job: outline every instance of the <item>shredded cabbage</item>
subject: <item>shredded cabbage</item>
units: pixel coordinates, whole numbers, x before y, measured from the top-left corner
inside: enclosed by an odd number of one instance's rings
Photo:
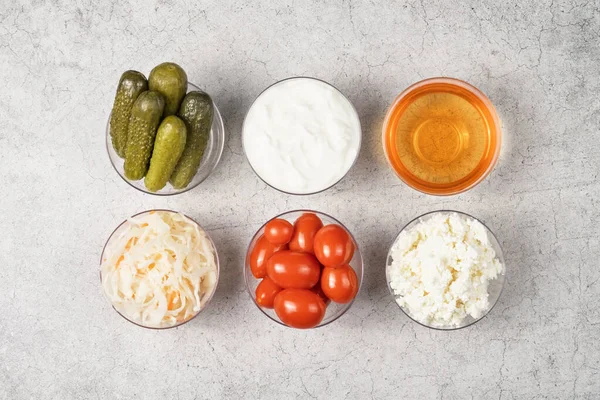
[[[132,321],[148,327],[170,327],[189,320],[201,310],[210,297],[216,286],[217,272],[214,249],[205,232],[193,221],[181,214],[167,211],[152,211],[129,219],[114,233],[105,249],[101,266],[102,285],[106,294],[116,309]]]

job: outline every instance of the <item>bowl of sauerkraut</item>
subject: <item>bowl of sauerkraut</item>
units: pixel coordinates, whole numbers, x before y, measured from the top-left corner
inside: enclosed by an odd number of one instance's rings
[[[100,266],[100,277],[104,293],[114,309],[127,320],[139,326],[155,329],[172,328],[188,322],[204,309],[213,296],[216,289],[219,276],[219,260],[214,244],[209,236],[198,223],[183,214],[169,210],[149,210],[132,216],[119,225],[109,238],[102,252]]]

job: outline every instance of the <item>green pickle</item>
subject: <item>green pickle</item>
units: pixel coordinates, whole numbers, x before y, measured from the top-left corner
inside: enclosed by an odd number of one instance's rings
[[[173,187],[177,189],[182,189],[188,186],[198,170],[209,139],[214,113],[213,103],[209,95],[200,91],[192,91],[186,95],[182,102],[178,115],[186,124],[188,128],[188,132],[187,143],[182,155],[170,178],[170,182]]]
[[[141,94],[133,105],[129,124],[124,169],[126,178],[133,180],[138,180],[144,177],[147,171],[153,147],[157,129],[165,106],[165,102],[161,94],[155,91],[146,91]]]
[[[121,158],[125,158],[129,121],[132,108],[135,101],[142,92],[148,90],[148,83],[145,76],[140,72],[132,70],[128,70],[122,74],[118,84],[110,119],[109,129],[113,147],[116,152]]]
[[[164,116],[173,115],[177,113],[181,102],[187,91],[187,76],[184,70],[178,64],[166,62],[156,66],[150,73],[148,81],[150,90],[156,91],[160,93],[164,96],[166,104],[165,105]]]
[[[162,122],[159,127],[157,132],[149,168],[144,181],[146,188],[151,191],[155,192],[161,189],[166,185],[186,146],[187,130],[185,123],[176,116],[168,116]]]

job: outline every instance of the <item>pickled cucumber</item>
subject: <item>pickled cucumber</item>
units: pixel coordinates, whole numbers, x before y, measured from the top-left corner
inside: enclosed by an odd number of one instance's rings
[[[110,127],[109,129],[113,147],[118,155],[124,159],[126,149],[128,128],[131,111],[133,104],[140,94],[148,89],[148,83],[145,76],[140,72],[132,70],[128,70],[122,74],[117,88],[110,120]]]
[[[168,116],[163,120],[158,129],[155,140],[149,168],[144,182],[147,189],[154,192],[160,190],[165,186],[184,150],[186,144],[187,130],[185,123],[176,116]]]
[[[177,113],[181,102],[187,91],[187,76],[184,70],[178,64],[166,62],[156,66],[150,73],[148,81],[150,90],[156,91],[162,94],[165,99],[165,103],[164,116],[173,115]]]
[[[188,130],[188,134],[186,146],[176,167],[170,178],[171,183],[174,188],[181,189],[187,187],[195,175],[200,165],[204,152],[206,148],[211,130],[214,112],[213,104],[209,95],[200,91],[192,91],[186,95],[182,102],[178,115],[186,123]]]
[[[125,177],[131,180],[138,180],[144,177],[147,171],[151,155],[157,128],[164,110],[165,102],[161,94],[155,91],[146,91],[139,95],[132,108],[128,131],[128,134],[124,167]]]

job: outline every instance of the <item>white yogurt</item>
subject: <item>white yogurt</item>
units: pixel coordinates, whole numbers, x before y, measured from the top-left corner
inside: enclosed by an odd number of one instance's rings
[[[295,194],[305,194],[317,192],[328,188],[340,180],[350,169],[359,151],[361,139],[361,130],[359,118],[353,106],[345,96],[329,84],[312,78],[292,78],[278,83],[270,87],[257,98],[245,118],[243,129],[243,145],[246,156],[255,172],[268,184],[282,191]]]

